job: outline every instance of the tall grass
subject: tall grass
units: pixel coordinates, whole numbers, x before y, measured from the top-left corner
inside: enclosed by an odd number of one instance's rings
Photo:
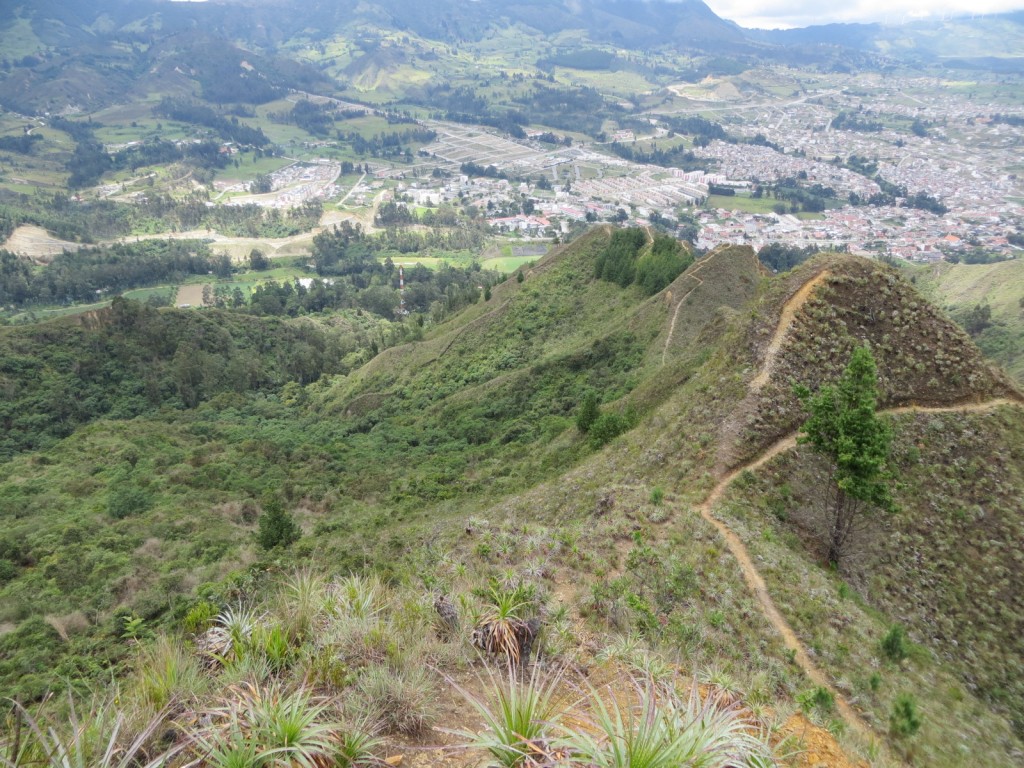
[[[144,704],[154,709],[163,709],[173,702],[193,699],[208,686],[200,665],[194,656],[179,643],[163,635],[150,645],[144,647],[140,654],[134,679],[133,694]]]
[[[405,669],[382,666],[376,666],[364,671],[358,681],[357,686],[367,718],[378,722],[385,732],[415,735],[424,731],[433,720],[437,712],[436,692],[434,683],[421,668]]]
[[[154,751],[151,745],[159,728],[165,724],[168,712],[165,708],[153,716],[133,735],[129,734],[130,727],[126,713],[114,696],[93,697],[81,715],[69,694],[69,707],[66,720],[51,713],[39,712],[34,715],[19,704],[15,704],[14,716],[23,727],[18,729],[21,743],[10,748],[5,755],[0,755],[0,765],[4,768],[26,768],[31,765],[47,768],[158,768],[169,764],[187,744],[183,742],[164,750]]]
[[[354,574],[338,580],[332,586],[330,595],[340,614],[362,619],[374,618],[386,608],[390,598],[387,588],[376,575],[365,575]]]

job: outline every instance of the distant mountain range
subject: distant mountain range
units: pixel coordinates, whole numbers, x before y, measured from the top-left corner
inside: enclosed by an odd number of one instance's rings
[[[629,51],[670,51],[737,61],[740,68],[768,61],[840,71],[900,65],[973,67],[999,72],[1024,72],[1024,13],[918,22],[897,26],[874,24],[836,24],[789,30],[748,30],[718,16],[701,0],[635,2],[631,0],[437,0],[428,4],[411,0],[381,0],[371,3],[348,0],[212,0],[202,3],[161,0],[18,0],[0,6],[0,105],[22,112],[60,110],[70,103],[89,109],[116,102],[126,93],[176,92],[189,87],[180,82],[186,69],[202,70],[209,57],[196,52],[215,48],[230,58],[263,56],[259,77],[269,76],[275,87],[314,90],[324,76],[311,66],[297,69],[292,57],[295,51],[341,37],[361,44],[404,33],[453,47],[476,44],[509,27],[566,51],[600,46]]]
[[[612,43],[627,47],[672,46],[709,52],[740,51],[769,55],[775,46],[838,46],[861,52],[936,58],[983,56],[1020,59],[1024,37],[1024,12],[914,22],[897,25],[869,24],[834,24],[787,30],[748,30],[718,16],[702,0],[585,0],[436,0],[427,4],[410,0],[380,0],[370,3],[348,0],[213,0],[197,3],[156,0],[39,0],[35,2],[5,3],[0,9],[0,25],[9,29],[12,24],[27,22],[41,45],[55,47],[88,43],[111,35],[143,37],[200,29],[254,45],[273,46],[296,36],[316,38],[368,25],[410,31],[427,38],[454,42],[479,40],[495,25],[521,24],[544,35],[580,30],[591,43]]]

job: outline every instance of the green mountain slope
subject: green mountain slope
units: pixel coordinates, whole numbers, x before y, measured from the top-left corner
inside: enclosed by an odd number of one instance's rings
[[[1024,382],[1024,284],[1024,260],[1017,259],[998,263],[977,265],[944,263],[915,271],[915,277],[922,290],[960,322],[965,322],[976,307],[988,308],[991,314],[979,329],[973,329],[975,342],[983,352],[1002,366],[1019,382]]]
[[[847,255],[821,256],[779,277],[765,277],[748,247],[724,247],[698,260],[666,288],[651,297],[593,276],[612,241],[612,230],[599,227],[540,261],[529,273],[494,287],[490,298],[425,331],[422,340],[386,350],[355,371],[274,392],[221,394],[195,408],[84,426],[51,448],[0,464],[1,588],[0,687],[25,698],[40,696],[57,676],[95,680],[109,664],[142,675],[149,663],[131,652],[141,626],[176,633],[208,627],[215,613],[231,605],[271,600],[274,573],[301,563],[335,574],[375,572],[404,591],[394,632],[408,644],[433,600],[421,587],[449,592],[473,621],[485,614],[487,587],[528,585],[547,628],[543,646],[552,658],[588,666],[611,653],[653,654],[773,709],[804,702],[821,721],[849,731],[844,748],[865,755],[872,741],[931,765],[1009,764],[1020,749],[1021,691],[1004,672],[1022,663],[1015,580],[1024,424],[1020,395],[959,330],[893,269]],[[820,501],[822,466],[793,440],[802,417],[790,392],[795,381],[814,388],[836,379],[854,345],[867,341],[878,359],[883,408],[895,431],[896,513],[876,516],[839,574],[823,568],[812,516]],[[307,637],[292,633],[276,671],[248,668],[249,681],[317,680],[318,690],[342,697],[382,658],[405,670],[414,662],[397,647],[342,670],[313,664]],[[254,541],[261,514],[280,503],[303,531],[290,549],[261,550]],[[900,735],[889,719],[908,693],[925,720],[918,735]],[[894,622],[906,626],[910,658],[892,663],[881,645]],[[575,419],[590,394],[610,432],[580,432]],[[462,651],[427,646],[442,669],[458,670]]]

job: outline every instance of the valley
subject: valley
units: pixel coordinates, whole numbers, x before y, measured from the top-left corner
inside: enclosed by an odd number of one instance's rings
[[[68,0],[0,8],[0,698],[0,765],[589,767],[657,765],[867,767],[1015,765],[1024,753],[1024,603],[1019,591],[1024,489],[1024,196],[1019,155],[1024,108],[1016,46],[1024,43],[1020,13],[786,30],[744,30],[697,1],[473,2],[226,0],[193,3]]]

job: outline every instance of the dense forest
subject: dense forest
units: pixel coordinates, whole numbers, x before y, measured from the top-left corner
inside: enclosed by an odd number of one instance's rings
[[[101,417],[128,419],[164,406],[191,408],[223,392],[247,392],[278,389],[289,380],[307,384],[326,372],[343,371],[342,360],[360,345],[354,335],[311,323],[294,323],[211,310],[203,312],[155,309],[134,301],[116,298],[110,308],[90,315],[40,325],[0,328],[0,380],[5,395],[0,406],[0,460],[23,450],[36,450],[72,433],[79,426]]]

